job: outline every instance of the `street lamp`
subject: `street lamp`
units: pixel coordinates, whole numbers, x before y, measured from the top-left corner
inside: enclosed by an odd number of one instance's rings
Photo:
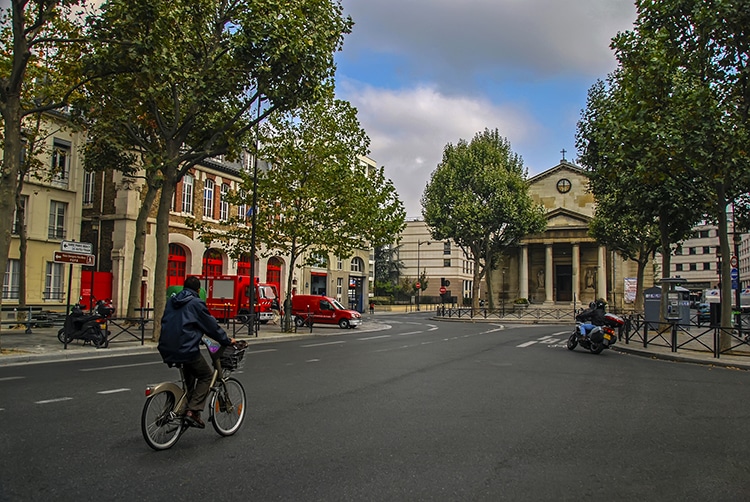
[[[418,288],[417,286],[416,306],[416,310],[420,312],[420,295],[422,287],[421,281],[420,270],[420,253],[421,245],[424,244],[430,245],[432,243],[429,241],[424,241],[418,240],[417,261],[418,259],[417,268],[417,280]]]

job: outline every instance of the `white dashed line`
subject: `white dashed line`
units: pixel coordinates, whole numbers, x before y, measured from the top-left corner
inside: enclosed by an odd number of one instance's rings
[[[378,335],[380,336],[376,336],[361,338],[359,338],[356,340],[363,341],[376,339],[387,338],[391,337],[391,335]]]
[[[536,341],[531,341],[515,346],[517,347],[524,348],[535,344],[539,342]]]
[[[70,397],[63,397],[61,398],[52,399],[48,400],[44,400],[35,402],[35,404],[46,404],[70,400],[74,399]]]
[[[10,381],[14,380],[23,379],[27,377],[19,376],[10,376],[12,377],[8,377],[0,378],[0,381]]]
[[[413,331],[415,332],[411,332],[401,333],[397,335],[399,336],[405,336],[410,335],[423,333],[423,331]]]
[[[262,353],[267,352],[274,352],[278,350],[279,349],[264,349],[262,350],[254,350],[250,352],[246,352],[246,355],[250,355]]]
[[[155,362],[138,363],[123,365],[116,365],[103,367],[91,368],[87,368],[81,369],[78,371],[85,372],[99,371],[102,370],[117,369],[142,366],[160,364],[165,364],[160,361],[153,361]]]
[[[321,360],[319,359],[311,359],[309,360],[304,361],[307,363],[315,362],[319,362]]]
[[[130,389],[128,388],[121,388],[119,389],[114,389],[110,390],[98,391],[97,394],[111,394],[130,391]]]
[[[315,347],[329,345],[340,344],[347,343],[344,341],[336,341],[332,342],[326,342],[315,344],[302,345],[301,347]]]

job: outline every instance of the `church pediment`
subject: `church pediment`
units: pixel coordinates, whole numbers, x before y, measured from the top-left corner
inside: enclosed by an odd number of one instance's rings
[[[551,224],[553,215],[555,219],[560,219],[560,225],[574,225],[570,219],[573,214],[572,218],[579,218],[578,225],[582,222],[586,224],[594,216],[595,202],[593,195],[589,190],[589,179],[587,173],[581,168],[566,161],[561,161],[558,165],[534,177],[529,180],[529,194],[534,202],[543,206],[546,210]],[[566,211],[559,214],[560,208]]]
[[[587,227],[591,219],[585,215],[568,210],[564,208],[559,208],[547,213],[547,230],[566,228],[578,228]]]

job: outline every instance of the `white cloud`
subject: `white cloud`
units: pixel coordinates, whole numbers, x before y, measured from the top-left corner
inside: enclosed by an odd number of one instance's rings
[[[352,82],[339,82],[339,96],[351,102],[357,107],[360,122],[371,139],[371,157],[380,165],[385,166],[386,175],[392,179],[406,208],[408,217],[421,216],[421,206],[419,201],[432,172],[441,160],[444,146],[449,143],[457,143],[460,139],[471,140],[475,134],[487,128],[496,129],[510,140],[512,148],[516,142],[522,142],[533,135],[538,126],[525,112],[510,106],[499,106],[481,98],[443,95],[430,86],[396,91],[379,89]]]
[[[512,69],[530,78],[573,73],[599,76],[614,68],[614,59],[608,43],[618,31],[630,29],[635,18],[634,0],[466,0],[459,2],[452,0],[345,0],[343,4],[356,23],[352,34],[345,40],[345,49],[354,55],[364,50],[404,57],[404,70],[435,77],[448,84],[462,73],[482,74],[489,69]]]

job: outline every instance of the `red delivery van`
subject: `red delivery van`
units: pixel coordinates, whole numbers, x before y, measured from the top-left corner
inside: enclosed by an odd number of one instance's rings
[[[303,326],[308,316],[312,317],[313,323],[332,324],[337,324],[341,329],[354,328],[361,324],[361,313],[347,309],[338,301],[330,297],[315,295],[303,295],[299,294],[292,297],[292,315],[295,316],[295,322],[298,327]]]

